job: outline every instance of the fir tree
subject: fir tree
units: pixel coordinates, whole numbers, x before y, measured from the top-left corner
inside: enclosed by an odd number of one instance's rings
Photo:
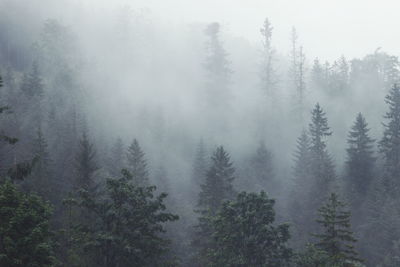
[[[234,177],[234,169],[229,155],[222,146],[221,146],[216,149],[211,158],[211,166],[207,172],[205,181],[201,186],[201,191],[199,195],[199,207],[203,209],[208,210],[213,214],[217,212],[221,205],[224,200],[228,200],[234,198],[234,190],[232,184]]]
[[[383,154],[385,163],[385,172],[384,183],[389,193],[398,195],[396,194],[400,192],[400,183],[398,175],[400,172],[400,87],[395,84],[392,88],[389,93],[386,97],[385,102],[388,104],[389,110],[384,117],[387,121],[384,125],[384,130],[383,137],[379,144],[380,152]]]
[[[333,260],[335,264],[342,264],[345,262],[351,263],[352,262],[356,263],[362,261],[358,258],[358,254],[354,249],[354,244],[357,240],[353,236],[353,232],[350,230],[351,226],[350,221],[351,213],[346,210],[346,205],[340,201],[338,195],[333,192],[326,203],[322,207],[318,209],[319,217],[316,221],[322,226],[322,233],[314,235],[318,240],[317,246],[327,253],[329,257]]]
[[[28,98],[38,97],[42,97],[44,92],[42,79],[39,70],[38,65],[35,61],[32,65],[32,68],[30,73],[24,75],[22,83],[21,90]]]
[[[210,252],[212,264],[212,266],[264,266],[279,267],[288,265],[291,255],[291,251],[287,246],[287,242],[289,238],[289,228],[287,224],[278,225],[274,225],[275,213],[273,208],[275,201],[268,198],[266,193],[262,191],[259,194],[242,192],[237,196],[236,200],[225,202],[212,223],[214,231],[213,235],[216,245],[214,250]]]
[[[147,161],[145,158],[145,154],[142,150],[138,142],[135,138],[129,147],[128,146],[127,157],[127,167],[133,178],[132,180],[134,184],[138,185],[139,186],[144,186],[149,184],[149,176],[147,168]]]
[[[55,260],[53,253],[54,244],[51,240],[52,234],[49,227],[49,222],[51,215],[51,207],[37,196],[24,193],[18,190],[10,181],[0,184],[0,266],[14,267],[33,266],[54,266]]]
[[[155,187],[138,187],[132,183],[133,177],[127,170],[123,170],[120,178],[107,179],[103,198],[94,196],[84,189],[80,191],[77,198],[73,203],[87,213],[93,214],[91,221],[79,221],[74,227],[74,247],[81,252],[81,261],[92,266],[114,267],[123,266],[169,266],[162,257],[168,250],[170,241],[163,236],[165,232],[165,223],[177,220],[178,216],[165,211],[166,207],[164,201],[167,195],[163,193],[157,196],[154,195]]]
[[[212,227],[212,220],[220,208],[224,201],[233,199],[235,193],[232,184],[234,177],[234,169],[229,155],[222,146],[221,146],[216,149],[211,158],[211,166],[207,172],[205,181],[201,186],[201,191],[199,194],[198,209],[197,211],[200,215],[198,219],[198,223],[195,227],[192,240],[192,246],[195,250],[195,259],[197,263],[197,266],[203,266],[209,264],[209,257],[207,256],[210,250],[215,247],[212,237],[213,230]]]
[[[96,153],[92,143],[91,144],[86,133],[84,131],[80,140],[78,152],[75,158],[75,164],[76,174],[74,186],[76,190],[83,189],[93,193],[96,189],[96,184],[94,174],[99,168],[96,161]]]
[[[348,135],[347,161],[346,162],[346,187],[348,191],[350,199],[357,200],[362,200],[366,195],[373,178],[374,178],[374,167],[375,159],[373,155],[373,148],[374,140],[370,138],[368,133],[369,131],[368,125],[361,113],[359,113]]]
[[[198,187],[204,182],[206,174],[207,168],[206,149],[203,140],[200,140],[200,141],[197,147],[194,159],[192,170],[192,180],[194,185]]]
[[[119,175],[121,170],[124,169],[125,165],[124,149],[124,145],[121,138],[118,138],[113,145],[111,149],[109,158],[108,163],[108,168],[110,173],[112,177],[118,176]]]
[[[262,37],[263,50],[262,67],[261,76],[262,84],[262,88],[265,92],[267,96],[271,96],[274,94],[274,90],[278,81],[276,75],[274,65],[275,55],[275,51],[272,47],[271,40],[272,42],[272,32],[273,28],[268,18],[265,18],[263,26],[260,30]]]
[[[250,181],[253,187],[257,191],[264,190],[268,192],[272,192],[276,187],[274,177],[273,160],[273,156],[271,152],[267,148],[264,142],[261,142],[257,149],[255,154],[251,158],[249,164],[249,170],[248,170],[250,177]]]
[[[325,138],[332,134],[328,125],[328,121],[324,112],[318,103],[317,103],[311,114],[312,115],[311,122],[309,125],[310,142],[311,160],[311,170],[313,179],[312,184],[313,182],[315,187],[313,193],[319,196],[320,200],[326,197],[334,181],[335,177],[335,173],[333,164],[330,156],[327,151]]]

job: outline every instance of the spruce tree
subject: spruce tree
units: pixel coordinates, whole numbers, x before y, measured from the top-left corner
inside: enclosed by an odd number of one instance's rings
[[[8,180],[0,185],[0,266],[14,267],[33,266],[53,266],[56,262],[53,254],[54,244],[51,239],[52,235],[49,225],[51,214],[51,209],[50,205],[34,194],[29,194],[22,192],[13,184]]]
[[[268,150],[264,142],[260,142],[260,144],[257,149],[254,155],[250,159],[248,171],[249,176],[250,180],[246,182],[251,184],[252,188],[256,191],[264,190],[268,192],[272,192],[276,189],[277,185],[275,182],[274,172],[273,165],[273,158],[272,151]]]
[[[133,178],[132,180],[134,184],[138,185],[139,186],[145,186],[149,184],[149,176],[147,166],[147,161],[145,158],[145,154],[142,150],[137,139],[134,139],[131,144],[128,148],[127,155],[127,168],[131,174]]]
[[[321,200],[328,196],[328,193],[336,177],[334,167],[330,156],[327,150],[325,138],[332,134],[328,125],[328,121],[324,112],[318,103],[317,103],[311,114],[312,115],[311,122],[309,125],[311,166],[311,171],[313,180],[312,183],[314,196]]]
[[[374,140],[370,138],[368,133],[369,131],[368,125],[361,113],[359,113],[348,135],[347,144],[348,142],[346,168],[346,186],[349,198],[354,201],[362,201],[367,193],[370,185],[374,177],[374,168],[375,158],[373,155],[374,151],[373,150]]]
[[[275,51],[273,48],[271,43],[272,39],[272,32],[273,28],[268,18],[265,18],[263,26],[260,30],[262,37],[263,50],[262,59],[262,69],[261,74],[262,88],[266,95],[270,97],[274,95],[274,91],[278,81],[277,82],[276,71],[274,66],[275,56]]]
[[[380,151],[384,157],[385,168],[384,179],[384,183],[386,187],[389,194],[397,195],[400,191],[400,181],[399,177],[400,169],[400,87],[395,84],[391,89],[385,100],[388,106],[389,110],[384,117],[387,121],[387,122],[383,124],[384,128],[383,136],[379,144]]]
[[[215,215],[224,200],[228,200],[233,198],[235,194],[232,183],[234,179],[234,174],[235,170],[231,161],[229,155],[221,145],[215,151],[211,159],[211,166],[207,172],[205,181],[201,186],[201,191],[199,195],[199,206],[201,209],[208,210],[214,215]]]
[[[288,224],[274,225],[275,217],[274,205],[275,201],[268,198],[266,192],[262,191],[259,193],[249,193],[243,192],[239,194],[235,200],[224,202],[220,210],[212,223],[214,231],[213,236],[216,245],[210,254],[211,256],[212,266],[266,266],[275,267],[288,266],[291,255],[291,251],[286,244],[290,237]]]
[[[125,163],[124,149],[124,145],[121,138],[118,138],[113,145],[111,149],[108,161],[108,168],[110,173],[112,177],[115,177],[119,175],[122,169],[124,169],[126,164]]]
[[[95,180],[94,174],[99,168],[96,161],[96,153],[93,144],[89,140],[86,132],[84,132],[79,143],[79,148],[75,158],[75,168],[76,174],[74,186],[76,190],[82,189],[92,193],[95,191],[97,186]]]
[[[211,166],[207,172],[205,180],[201,187],[201,191],[199,194],[198,209],[197,211],[200,215],[198,219],[198,223],[195,227],[191,244],[195,251],[194,259],[197,262],[195,266],[204,266],[210,263],[208,254],[215,246],[212,237],[213,230],[212,225],[212,221],[224,201],[233,199],[235,193],[232,184],[234,177],[234,169],[229,155],[222,146],[219,146],[212,155],[211,160]]]
[[[32,65],[31,71],[23,76],[21,90],[25,95],[25,96],[29,98],[38,97],[42,97],[44,92],[43,87],[43,82],[40,74],[39,69],[37,62],[34,62]]]
[[[340,201],[338,195],[332,192],[328,200],[323,206],[318,209],[319,219],[318,217],[317,222],[322,228],[322,232],[314,235],[318,240],[316,245],[321,249],[327,253],[330,258],[335,264],[352,263],[362,262],[354,248],[354,244],[357,240],[353,237],[353,233],[350,228],[351,228],[350,220],[351,212],[346,210],[346,205]]]
[[[206,149],[203,140],[200,140],[196,150],[192,169],[192,177],[193,185],[197,187],[201,187],[199,186],[204,182],[206,175],[207,168]]]

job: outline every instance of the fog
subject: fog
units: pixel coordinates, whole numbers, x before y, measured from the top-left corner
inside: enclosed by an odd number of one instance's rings
[[[393,243],[400,241],[400,235],[381,237],[388,246],[378,252],[365,235],[376,230],[376,224],[382,217],[372,219],[369,212],[378,192],[377,184],[387,171],[387,156],[378,145],[388,124],[383,115],[389,110],[384,98],[399,79],[400,38],[397,33],[398,5],[395,1],[293,1],[253,0],[249,1],[207,0],[202,1],[154,0],[111,1],[101,0],[0,0],[0,74],[4,81],[4,89],[1,93],[1,103],[11,107],[13,114],[2,120],[4,132],[21,140],[12,148],[1,146],[1,165],[7,166],[18,160],[27,160],[35,156],[31,149],[37,129],[43,131],[51,161],[52,176],[62,190],[55,206],[55,229],[65,227],[61,201],[74,186],[74,159],[81,136],[86,134],[96,151],[97,168],[93,179],[100,185],[113,174],[116,166],[130,169],[124,154],[133,139],[137,139],[146,159],[150,183],[168,193],[168,210],[179,215],[180,221],[168,223],[166,236],[172,240],[172,252],[183,266],[191,266],[191,240],[198,217],[199,194],[205,181],[196,181],[195,166],[200,142],[204,146],[208,167],[213,152],[222,145],[229,154],[235,170],[234,192],[246,191],[253,192],[266,191],[269,197],[276,199],[277,223],[289,222],[292,236],[289,246],[301,252],[312,239],[301,234],[316,231],[320,228],[311,228],[315,218],[299,219],[293,213],[294,202],[315,188],[300,180],[295,170],[299,135],[306,130],[312,139],[312,113],[318,102],[326,116],[331,134],[322,134],[322,151],[332,175],[328,191],[338,191],[354,210],[353,230],[360,243],[356,246],[366,266],[389,266],[399,249]],[[368,196],[354,197],[356,189],[349,190],[349,133],[358,113],[362,113],[368,125],[375,167]],[[43,91],[38,100],[24,94],[24,82],[34,65],[38,67]],[[253,165],[260,144],[265,144],[268,162],[262,163],[272,169],[267,181],[256,180],[264,174]],[[317,212],[312,204],[303,202],[304,216],[314,216]],[[17,183],[27,192],[36,191],[27,176],[26,181]],[[116,160],[116,142],[120,137],[123,147],[121,161]],[[261,29],[267,18],[272,30],[267,37]],[[393,198],[382,202],[391,207],[399,200]],[[60,252],[61,261],[68,266],[67,256]],[[391,215],[396,229],[398,215]],[[315,199],[325,199],[326,195],[320,193]]]

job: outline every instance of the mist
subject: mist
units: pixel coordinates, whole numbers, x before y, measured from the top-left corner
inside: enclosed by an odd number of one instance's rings
[[[0,242],[0,266],[89,266],[397,266],[400,240],[399,180],[400,162],[400,90],[397,86],[400,76],[398,37],[394,30],[397,20],[397,4],[392,1],[337,1],[330,3],[312,0],[302,1],[188,1],[0,0],[0,91],[2,140],[0,151],[0,201],[11,185],[15,187],[15,198],[37,195],[49,209],[46,221],[48,237],[39,242],[50,245],[42,259],[23,255],[24,247],[15,245],[15,253]],[[104,211],[118,194],[125,197],[127,212],[145,206],[161,194],[161,201],[150,220],[150,208],[129,218],[106,217],[121,211]],[[345,223],[331,227],[349,230],[341,238],[329,240],[322,207],[331,204],[341,210],[341,202],[350,215],[338,215]],[[131,222],[143,220],[157,225],[151,234]],[[238,235],[239,229],[257,228],[268,225],[272,235],[261,231]],[[251,213],[248,226],[239,220],[244,213],[232,213],[239,206]],[[0,220],[10,224],[12,215],[0,209]],[[5,240],[20,240],[18,236],[0,230]],[[258,211],[252,203],[257,199],[266,205]],[[264,216],[268,208],[270,219],[250,219]],[[354,243],[354,255],[345,242]],[[277,247],[269,247],[263,243],[277,242]],[[241,244],[243,250],[228,250]],[[280,236],[281,240],[268,240],[272,236]],[[152,240],[151,245],[141,240]]]

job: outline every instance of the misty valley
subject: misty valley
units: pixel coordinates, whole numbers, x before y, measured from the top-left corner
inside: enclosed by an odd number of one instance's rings
[[[379,47],[359,57],[341,55],[329,61],[327,55],[314,56],[313,48],[303,44],[302,33],[297,27],[281,27],[266,15],[254,29],[258,39],[254,42],[234,33],[226,20],[203,22],[165,19],[135,4],[110,6],[94,1],[0,0],[0,267],[30,267],[53,266],[78,267],[180,266],[197,267],[360,267],[365,266],[400,267],[400,62],[398,56]],[[281,31],[287,35],[285,48],[274,39]]]

